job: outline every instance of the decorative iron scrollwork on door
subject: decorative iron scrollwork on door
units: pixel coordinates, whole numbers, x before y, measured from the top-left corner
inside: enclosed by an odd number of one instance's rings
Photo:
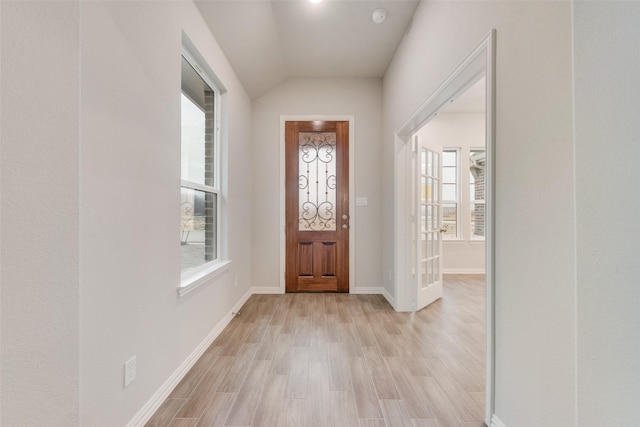
[[[300,132],[299,137],[299,231],[336,231],[336,132]]]

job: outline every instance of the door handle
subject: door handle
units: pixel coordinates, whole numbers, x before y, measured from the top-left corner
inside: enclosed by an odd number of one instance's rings
[[[343,224],[342,227],[342,229],[347,229],[350,227],[346,224]]]
[[[447,226],[442,226],[439,230],[440,233],[443,233],[447,231]]]

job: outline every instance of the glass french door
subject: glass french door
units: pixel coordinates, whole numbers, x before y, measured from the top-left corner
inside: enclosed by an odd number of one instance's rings
[[[414,243],[414,275],[417,285],[416,310],[420,310],[443,296],[442,270],[442,206],[441,199],[442,177],[442,148],[429,143],[415,136],[414,141],[416,152],[414,172]]]

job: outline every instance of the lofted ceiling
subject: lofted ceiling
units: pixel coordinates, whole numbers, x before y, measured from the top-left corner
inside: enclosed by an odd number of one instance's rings
[[[255,99],[283,81],[292,78],[320,78],[365,77],[379,78],[383,76],[403,36],[409,27],[419,0],[325,0],[319,3],[312,3],[307,0],[195,0],[197,6],[235,71],[251,98]],[[371,17],[373,11],[380,8],[388,10],[386,20],[380,24],[375,24]]]

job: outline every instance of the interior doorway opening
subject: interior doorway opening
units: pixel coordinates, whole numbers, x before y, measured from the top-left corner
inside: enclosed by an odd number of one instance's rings
[[[495,30],[492,30],[480,43],[405,122],[396,132],[395,187],[396,200],[395,207],[395,283],[402,284],[396,287],[396,300],[399,309],[405,311],[417,311],[423,284],[419,282],[420,276],[416,269],[422,254],[415,249],[419,242],[417,237],[423,224],[413,225],[418,223],[416,204],[411,201],[415,194],[415,166],[420,140],[412,138],[425,124],[439,116],[453,100],[459,99],[467,90],[484,78],[485,106],[484,200],[485,268],[486,321],[485,326],[486,355],[485,396],[485,423],[490,426],[494,410],[494,340],[495,318],[494,303],[495,227],[494,204],[495,142]],[[432,191],[436,191],[436,176],[432,174]],[[437,225],[442,224],[442,213],[440,209]],[[431,205],[442,204],[442,200],[434,200]],[[431,146],[430,150],[434,153],[438,150]],[[429,174],[425,178],[427,188]],[[437,186],[442,184],[441,175]],[[437,244],[443,245],[441,238]],[[437,273],[442,275],[442,267]],[[477,210],[472,218],[476,219]]]
[[[486,80],[484,76],[458,97],[451,100],[439,114],[424,125],[413,135],[414,145],[414,165],[420,163],[419,155],[420,147],[427,147],[434,153],[439,153],[439,160],[434,180],[414,174],[412,197],[418,199],[424,194],[429,198],[433,185],[438,184],[436,195],[439,203],[433,206],[421,206],[420,199],[412,203],[413,209],[414,227],[418,229],[413,259],[418,278],[424,268],[433,270],[434,283],[441,274],[485,274],[486,162]],[[417,191],[423,184],[427,186],[425,190]],[[422,210],[427,212],[424,219]]]

